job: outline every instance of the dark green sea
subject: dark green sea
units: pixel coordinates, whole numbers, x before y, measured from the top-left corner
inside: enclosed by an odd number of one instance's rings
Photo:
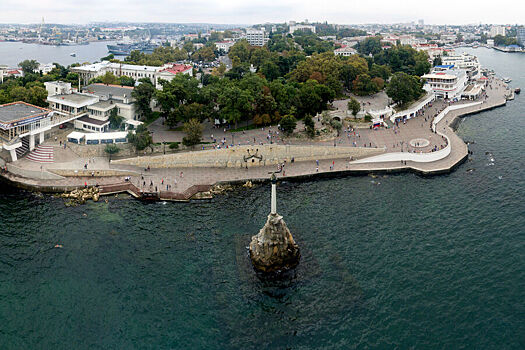
[[[145,204],[124,196],[67,209],[62,200],[4,188],[0,189],[0,349],[525,349],[525,94],[505,106],[463,119],[457,130],[462,138],[472,142],[473,157],[448,176],[422,177],[412,174],[351,177],[279,185],[279,209],[302,249],[302,260],[294,277],[281,281],[261,281],[252,271],[246,250],[251,236],[263,226],[270,208],[270,189],[266,186],[236,191],[206,202]],[[511,85],[525,87],[525,55],[502,53],[485,49],[469,50],[479,55],[481,63],[514,80]]]

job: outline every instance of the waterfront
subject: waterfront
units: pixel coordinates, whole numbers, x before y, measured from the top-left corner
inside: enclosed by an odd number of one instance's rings
[[[186,204],[160,203],[145,205],[124,196],[75,208],[64,208],[62,200],[8,191],[0,195],[0,243],[0,288],[1,348],[244,348],[342,349],[353,348],[432,348],[521,349],[525,341],[523,321],[525,292],[525,248],[523,243],[525,179],[524,172],[524,103],[520,95],[504,107],[463,119],[457,131],[463,139],[476,142],[469,147],[475,155],[450,175],[426,178],[410,174],[382,177],[353,177],[279,185],[279,208],[302,249],[303,258],[294,280],[281,284],[259,282],[251,270],[246,248],[252,235],[261,228],[269,211],[269,187],[264,187],[227,194],[211,201]],[[524,86],[523,57],[477,49],[482,64],[514,79],[514,86]]]
[[[113,42],[93,42],[88,45],[62,46],[58,46],[31,44],[27,44],[19,42],[0,42],[0,64],[5,64],[11,67],[16,67],[19,62],[28,59],[34,59],[43,64],[51,63],[55,62],[65,66],[75,63],[80,63],[100,61],[100,58],[108,55],[107,46]],[[72,57],[70,53],[75,53],[77,57]]]

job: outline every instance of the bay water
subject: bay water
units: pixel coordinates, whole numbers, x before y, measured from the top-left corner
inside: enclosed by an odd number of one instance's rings
[[[270,209],[270,185],[228,193],[206,202],[145,204],[123,195],[73,208],[64,206],[63,200],[4,187],[0,188],[0,349],[515,349],[525,348],[525,107],[524,96],[518,96],[506,106],[462,119],[456,132],[471,143],[472,157],[450,174],[425,178],[411,173],[376,176],[352,176],[295,183],[283,182],[278,185],[278,212],[282,214],[302,250],[302,260],[294,275],[284,280],[260,280],[251,269],[247,247],[251,238],[264,224]],[[512,85],[525,88],[525,56],[481,49],[468,49],[479,56],[482,64],[513,80]]]

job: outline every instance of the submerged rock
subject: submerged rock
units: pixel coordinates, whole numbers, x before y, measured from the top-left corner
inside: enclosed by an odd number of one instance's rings
[[[253,236],[249,247],[251,260],[254,267],[257,271],[268,273],[284,270],[291,269],[298,265],[300,258],[300,250],[286,224],[281,216],[275,213],[269,215],[266,223],[257,235]]]
[[[69,199],[66,203],[65,202],[66,206],[74,206],[80,204],[84,204],[89,199],[95,200],[95,202],[99,200],[100,195],[98,187],[90,187],[82,189],[76,189],[70,192],[71,193],[67,193],[61,194],[62,198]]]

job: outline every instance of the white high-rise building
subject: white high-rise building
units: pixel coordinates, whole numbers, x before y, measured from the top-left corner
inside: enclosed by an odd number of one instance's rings
[[[246,38],[250,45],[255,46],[264,46],[268,41],[269,40],[264,28],[260,28],[262,29],[247,29],[246,34]]]
[[[490,30],[490,37],[494,37],[498,35],[506,36],[505,35],[505,27],[501,26],[492,26]]]
[[[525,46],[525,27],[521,27],[517,29],[517,40],[519,45],[524,46]]]

